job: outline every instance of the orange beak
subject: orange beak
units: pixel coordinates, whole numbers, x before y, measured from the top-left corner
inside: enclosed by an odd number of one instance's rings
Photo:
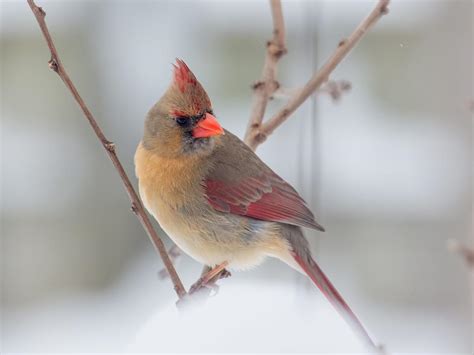
[[[197,125],[192,132],[193,137],[198,138],[209,137],[224,134],[224,130],[213,115],[206,113],[204,119],[200,120]]]

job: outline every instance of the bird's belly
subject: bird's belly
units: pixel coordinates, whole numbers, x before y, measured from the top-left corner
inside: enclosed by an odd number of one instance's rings
[[[252,268],[262,263],[267,255],[257,248],[246,248],[246,250],[230,250],[223,245],[214,244],[202,239],[195,235],[192,236],[180,234],[179,235],[170,233],[167,230],[167,233],[174,242],[187,254],[197,261],[205,265],[213,266],[228,262],[228,269],[235,270],[244,270]]]
[[[224,227],[215,222],[211,225],[190,220],[195,219],[188,217],[180,223],[169,223],[168,219],[164,219],[157,215],[156,217],[163,229],[179,248],[199,262],[206,265],[212,266],[227,262],[229,263],[228,268],[233,269],[247,269],[259,265],[264,259],[266,254],[262,248],[258,236],[253,240],[243,243],[240,233],[236,229],[233,234],[227,230],[227,226]]]
[[[149,209],[157,220],[162,228],[180,249],[202,264],[212,266],[227,262],[229,269],[239,270],[252,268],[260,264],[267,255],[272,255],[272,251],[283,247],[281,240],[278,236],[273,223],[252,220],[244,217],[203,210],[194,214],[183,214],[179,209],[171,208],[165,204],[156,204]]]

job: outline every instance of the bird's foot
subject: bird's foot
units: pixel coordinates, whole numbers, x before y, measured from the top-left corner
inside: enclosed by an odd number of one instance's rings
[[[177,306],[181,308],[186,305],[193,304],[198,304],[205,301],[208,297],[217,295],[220,287],[215,283],[220,279],[230,277],[231,273],[224,267],[228,264],[223,262],[223,264],[216,266],[213,270],[206,266],[200,278],[191,286],[189,291],[185,297],[181,299],[177,302]]]
[[[204,273],[198,280],[198,281],[193,284],[190,289],[189,294],[192,294],[203,288],[213,288],[217,280],[231,276],[231,273],[224,268],[228,265],[228,262],[223,262],[225,263],[220,264]]]
[[[232,276],[231,272],[226,269],[223,269],[218,276],[218,279],[228,278],[228,277]]]

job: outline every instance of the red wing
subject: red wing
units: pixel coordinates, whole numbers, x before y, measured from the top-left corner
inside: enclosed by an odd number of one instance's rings
[[[312,228],[324,231],[323,227],[316,222],[312,213],[307,207],[305,202],[291,186],[270,170],[256,177],[246,177],[237,183],[228,181],[226,182],[209,178],[205,182],[205,188],[209,203],[217,210],[223,212],[236,214],[267,221],[279,222],[294,225]]]

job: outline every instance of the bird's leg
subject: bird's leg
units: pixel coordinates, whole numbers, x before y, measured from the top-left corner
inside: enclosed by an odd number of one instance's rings
[[[217,275],[211,280],[209,281],[214,281],[214,282],[220,279],[226,278],[232,276],[231,272],[224,268],[225,269],[222,269],[220,273]],[[201,277],[208,273],[212,268],[206,265],[203,268],[201,275]]]
[[[228,262],[226,261],[216,266],[212,269],[202,276],[204,284],[210,283],[209,282],[209,281],[221,275],[224,270],[228,273],[228,271],[224,269],[228,264]]]
[[[232,276],[231,272],[224,268],[215,276],[211,279],[205,284],[197,285],[197,281],[196,284],[196,288],[192,289],[192,292],[196,292],[200,288],[206,288],[210,290],[208,291],[214,291],[214,294],[217,294],[219,290],[219,286],[216,283],[218,280]],[[206,265],[205,265],[202,270],[201,277],[202,277],[209,273],[212,269],[212,268]]]
[[[215,268],[204,267],[202,274],[198,281],[194,283],[191,287],[189,292],[190,294],[194,293],[203,287],[205,287],[209,284],[211,280],[216,279],[216,280],[221,278],[230,276],[230,274],[225,268],[229,263],[226,261],[214,267]]]

